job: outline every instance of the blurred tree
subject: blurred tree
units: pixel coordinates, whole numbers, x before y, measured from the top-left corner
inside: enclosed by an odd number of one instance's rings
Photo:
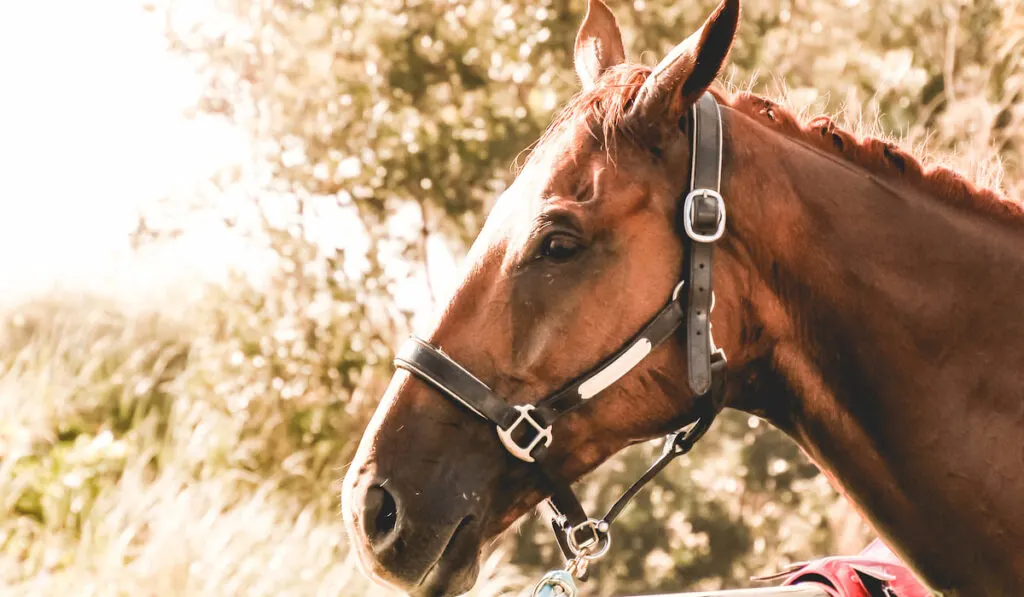
[[[251,132],[257,154],[250,172],[226,178],[228,188],[245,180],[253,189],[256,227],[281,261],[290,298],[276,306],[275,318],[306,317],[314,303],[326,300],[356,306],[370,299],[351,289],[368,288],[387,313],[399,279],[420,274],[429,236],[439,237],[459,254],[478,230],[492,202],[513,177],[511,166],[577,86],[571,63],[572,45],[585,0],[492,1],[474,0],[234,0],[221,7],[225,18],[190,22],[184,12],[168,13],[168,35],[173,48],[194,60],[207,85],[198,110],[228,117]],[[1024,75],[1018,68],[1024,47],[1024,16],[1015,0],[913,2],[906,0],[745,0],[743,20],[728,76],[740,83],[763,71],[778,79],[752,83],[755,90],[773,89],[780,79],[794,104],[843,111],[849,121],[875,122],[914,141],[929,137],[932,147],[981,157],[993,143],[1011,176],[1019,173],[1024,120]],[[662,478],[628,510],[617,530],[615,556],[602,565],[600,593],[734,584],[795,559],[858,547],[868,532],[791,442],[759,421],[734,413],[720,421],[690,458]],[[611,2],[635,58],[651,64],[700,24],[716,1],[635,0]],[[623,454],[592,475],[591,501],[604,504],[647,465],[653,446]],[[541,568],[557,561],[545,528],[529,523],[512,541],[519,566]],[[382,351],[399,331],[360,328]],[[322,218],[345,224],[313,235],[310,224]],[[301,374],[317,377],[325,363],[313,363]],[[342,317],[361,318],[361,307],[352,307]],[[237,204],[227,210],[237,224]],[[318,335],[332,331],[312,324]]]

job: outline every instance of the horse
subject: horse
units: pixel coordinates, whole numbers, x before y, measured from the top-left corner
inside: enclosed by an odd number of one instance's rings
[[[699,423],[703,432],[719,406],[759,416],[791,437],[933,591],[946,596],[1024,596],[1024,319],[1019,311],[1024,289],[1024,209],[995,189],[980,188],[953,170],[925,163],[895,144],[845,131],[826,117],[805,121],[764,97],[725,89],[717,82],[740,23],[740,0],[723,0],[700,27],[652,68],[628,62],[616,18],[600,0],[591,0],[575,41],[573,63],[582,86],[539,139],[513,183],[500,195],[465,259],[462,280],[425,337],[404,353],[343,481],[342,513],[361,565],[377,580],[413,595],[455,595],[474,585],[482,549],[515,521],[627,446]],[[574,402],[564,415],[541,420],[550,396],[569,396]],[[716,155],[698,160],[698,120]],[[583,527],[600,542],[608,525],[587,518]],[[673,320],[654,343],[646,336],[661,317]],[[695,174],[713,182],[694,189]]]

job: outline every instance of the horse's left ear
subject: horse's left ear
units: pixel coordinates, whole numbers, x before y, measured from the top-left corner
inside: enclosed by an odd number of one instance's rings
[[[740,0],[722,0],[700,29],[674,48],[653,70],[636,97],[631,113],[642,127],[654,127],[658,119],[668,117],[673,123],[706,91],[720,71],[733,43],[739,20]]]

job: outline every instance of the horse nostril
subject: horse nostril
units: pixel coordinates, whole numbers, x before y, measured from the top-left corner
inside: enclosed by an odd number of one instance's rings
[[[396,527],[398,518],[397,505],[391,493],[382,487],[376,485],[368,488],[365,499],[365,507],[363,519],[364,531],[371,545],[376,546],[387,538]]]

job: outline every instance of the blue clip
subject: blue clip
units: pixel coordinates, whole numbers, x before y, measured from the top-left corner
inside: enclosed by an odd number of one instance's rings
[[[579,592],[572,575],[568,570],[553,570],[544,575],[536,587],[533,593],[533,597],[578,597]]]

